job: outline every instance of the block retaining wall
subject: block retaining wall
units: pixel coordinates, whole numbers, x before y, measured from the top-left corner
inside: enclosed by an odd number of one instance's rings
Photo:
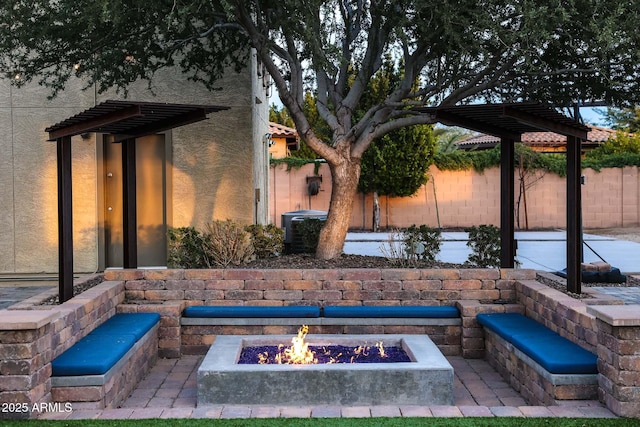
[[[124,280],[127,303],[119,307],[119,311],[136,312],[156,311],[161,314],[159,356],[164,357],[178,357],[182,354],[203,354],[218,334],[294,334],[300,325],[276,326],[240,325],[218,326],[180,326],[181,314],[185,307],[195,305],[252,305],[256,306],[315,305],[454,305],[461,300],[483,301],[489,307],[496,303],[500,307],[516,300],[515,281],[535,278],[534,270],[486,269],[322,269],[297,270],[214,269],[210,270],[110,270],[104,273],[107,280]],[[469,357],[481,357],[483,346],[477,330],[465,338],[464,327],[397,325],[390,324],[385,326],[310,326],[310,333],[357,333],[361,334],[394,333],[429,334],[442,351],[447,355],[463,354]]]
[[[124,302],[124,283],[106,281],[59,305],[38,305],[41,301],[57,292],[52,290],[26,300],[12,306],[7,310],[0,310],[0,403],[21,403],[20,409],[0,414],[0,418],[29,418],[33,408],[37,408],[39,404],[52,402],[51,383],[51,361],[117,312],[115,307]],[[30,318],[41,319],[37,322],[24,322]],[[93,280],[92,276],[80,280]]]

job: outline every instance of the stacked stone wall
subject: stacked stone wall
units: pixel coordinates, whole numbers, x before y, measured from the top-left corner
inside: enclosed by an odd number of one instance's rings
[[[274,306],[309,305],[324,307],[328,305],[378,306],[425,305],[455,305],[460,299],[482,302],[485,310],[504,310],[505,305],[516,301],[515,284],[517,280],[533,279],[536,273],[531,270],[465,269],[267,269],[231,269],[189,270],[171,269],[167,270],[110,270],[105,273],[107,280],[121,280],[125,282],[126,303],[117,308],[119,312],[159,312],[162,317],[159,334],[159,356],[164,357],[178,357],[182,354],[204,354],[217,335],[240,334],[295,334],[300,325],[180,325],[181,314],[185,307],[197,305]],[[480,331],[475,319],[463,318],[463,326],[441,325],[414,325],[389,323],[384,325],[310,325],[310,333],[388,334],[393,333],[428,334],[446,355],[464,354],[468,357],[482,357],[484,348]],[[465,332],[465,322],[473,329]]]

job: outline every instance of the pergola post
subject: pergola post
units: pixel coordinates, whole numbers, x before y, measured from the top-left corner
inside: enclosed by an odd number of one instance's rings
[[[515,255],[514,224],[514,166],[515,168],[514,154],[515,140],[502,137],[500,149],[501,158],[500,177],[501,186],[500,205],[500,223],[501,245],[500,268],[513,268]]]
[[[567,136],[567,204],[566,209],[567,219],[566,223],[567,231],[567,290],[572,293],[581,294],[582,273],[581,269],[582,253],[582,239],[581,226],[582,222],[581,195],[581,139],[574,136]]]
[[[136,142],[134,138],[123,140],[122,147],[123,189],[123,268],[137,268],[137,208],[136,195]]]
[[[59,299],[60,303],[67,301],[73,297],[73,240],[72,175],[71,142],[71,136],[64,136],[56,139],[57,149],[57,166],[58,216],[59,282]]]

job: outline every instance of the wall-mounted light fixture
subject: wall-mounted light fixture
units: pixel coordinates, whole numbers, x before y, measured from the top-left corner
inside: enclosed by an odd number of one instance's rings
[[[263,137],[263,143],[264,143],[268,145],[268,147],[272,147],[275,143],[275,142],[272,138],[272,134],[270,133],[266,133]]]

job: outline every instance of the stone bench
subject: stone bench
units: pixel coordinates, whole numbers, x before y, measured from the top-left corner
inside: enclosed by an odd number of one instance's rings
[[[129,313],[114,315],[52,361],[52,374],[51,381],[53,402],[72,402],[74,409],[90,408],[95,409],[112,408],[121,403],[156,362],[158,350],[158,332],[160,317],[157,313]]]
[[[486,356],[490,364],[500,372],[503,377],[533,405],[555,405],[557,400],[590,399],[597,399],[598,381],[597,356],[535,321],[520,314],[512,313],[478,314],[477,321],[484,327],[485,335]]]
[[[327,306],[323,308],[315,306],[192,306],[186,308],[181,319],[181,337],[183,354],[204,354],[217,335],[286,335],[295,334],[301,325],[308,325],[310,333],[317,334],[398,334],[405,333],[429,335],[445,355],[460,355],[461,347],[460,340],[462,323],[458,309],[452,306]]]

